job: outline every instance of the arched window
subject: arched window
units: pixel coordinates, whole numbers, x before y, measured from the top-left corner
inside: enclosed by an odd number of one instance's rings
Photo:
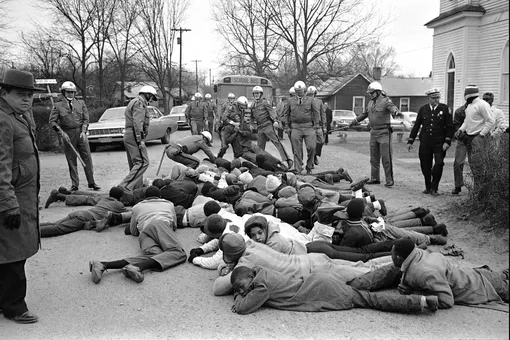
[[[509,79],[509,57],[510,59],[509,50],[509,41],[507,41],[503,51],[502,59],[501,64],[501,79],[500,94],[500,98],[499,102],[504,103],[508,103],[509,101],[510,80]]]
[[[455,110],[454,106],[455,86],[455,61],[452,53],[450,53],[447,63],[447,81],[446,100],[448,107],[449,105],[450,110],[454,111]]]

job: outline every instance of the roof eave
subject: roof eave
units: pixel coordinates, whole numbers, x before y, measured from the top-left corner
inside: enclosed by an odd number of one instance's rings
[[[441,14],[439,16],[424,24],[428,28],[434,28],[456,20],[466,17],[480,17],[484,15],[486,11],[482,6],[478,6],[466,5],[449,11]]]

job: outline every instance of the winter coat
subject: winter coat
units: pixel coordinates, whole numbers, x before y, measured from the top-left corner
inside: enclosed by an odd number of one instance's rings
[[[27,259],[36,253],[40,242],[39,231],[39,212],[40,168],[38,151],[35,136],[35,125],[31,112],[26,113],[22,116],[14,112],[4,99],[0,97],[0,213],[19,208],[21,219],[20,229],[10,230],[3,225],[3,220],[0,220],[0,263],[10,263]]]
[[[268,197],[254,191],[248,190],[242,194],[241,198],[235,203],[235,211],[237,215],[242,216],[245,214],[252,214],[258,212],[264,214],[273,215],[275,207],[272,202]]]
[[[268,222],[266,230],[266,235],[267,235],[265,244],[275,250],[284,254],[292,255],[296,255],[307,254],[306,246],[302,243],[295,240],[291,239],[285,237],[280,234],[280,229],[277,223]]]

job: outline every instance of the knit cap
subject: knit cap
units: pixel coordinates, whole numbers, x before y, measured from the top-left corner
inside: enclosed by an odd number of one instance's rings
[[[276,190],[281,184],[281,182],[279,178],[273,175],[268,175],[266,179],[266,184],[265,182],[266,189],[270,192],[272,192]]]
[[[240,168],[242,166],[241,162],[242,163],[240,159],[238,158],[234,158],[236,159],[232,160],[230,164],[231,168]]]
[[[204,220],[204,233],[208,235],[209,237],[214,238],[218,238],[222,235],[227,223],[220,215],[216,214],[213,214],[209,216]]]
[[[364,211],[364,202],[362,198],[354,198],[348,203],[346,211],[349,216],[349,218],[356,219],[357,219],[361,218]]]
[[[309,207],[314,204],[317,198],[317,195],[314,187],[310,185],[306,184],[299,188],[298,195],[298,200],[303,206],[304,207]]]
[[[412,252],[415,247],[415,245],[413,241],[409,239],[398,239],[394,244],[394,249],[397,255],[407,258],[411,252]]]
[[[241,257],[244,252],[246,248],[246,243],[242,235],[235,233],[228,233],[221,236],[219,240],[219,247],[223,252],[223,258],[226,263],[231,263],[237,261]]]
[[[253,176],[248,172],[244,172],[239,176],[239,180],[244,184],[248,184],[253,180]]]
[[[233,168],[230,173],[236,176],[237,177],[239,177],[240,174],[241,176],[242,172],[237,168]]]
[[[476,85],[467,85],[465,89],[464,94],[465,100],[472,97],[478,97],[479,95],[479,91]]]
[[[213,200],[206,202],[204,205],[204,212],[205,216],[209,216],[213,214],[215,214],[219,212],[221,208],[218,203],[214,200]]]
[[[230,186],[231,185],[238,183],[238,177],[234,174],[231,173],[226,175],[225,178],[226,183]]]
[[[289,186],[284,186],[278,193],[278,197],[281,198],[287,198],[292,197],[292,196],[297,194],[297,190],[293,187]]]

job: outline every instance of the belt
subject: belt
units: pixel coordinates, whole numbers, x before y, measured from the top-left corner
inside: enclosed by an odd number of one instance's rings
[[[388,129],[390,125],[388,124],[386,125],[380,126],[376,126],[372,127],[372,130],[381,130]]]

